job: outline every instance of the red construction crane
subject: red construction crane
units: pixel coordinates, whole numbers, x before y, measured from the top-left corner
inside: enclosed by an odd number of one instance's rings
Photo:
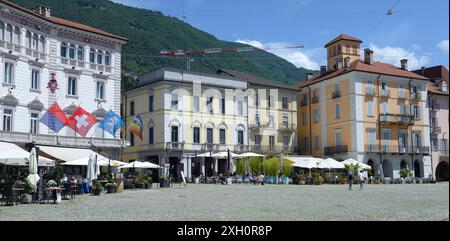
[[[285,49],[289,49],[302,48],[305,46],[301,45],[294,45],[296,46],[276,47],[272,47],[274,48],[268,47],[261,48],[253,47],[249,47],[227,48],[211,48],[207,49],[189,50],[164,50],[160,51],[160,55],[162,56],[173,57],[186,57],[187,59],[187,69],[190,70],[191,56],[194,55],[200,55],[218,53],[224,53],[243,52],[247,52],[259,50],[268,50]]]

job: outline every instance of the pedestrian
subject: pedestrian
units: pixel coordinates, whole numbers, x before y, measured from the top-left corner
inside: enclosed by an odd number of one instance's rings
[[[264,185],[264,176],[261,172],[260,177],[261,181],[261,185]]]
[[[362,191],[363,189],[363,188],[365,181],[365,176],[363,175],[363,171],[361,170],[359,174],[360,188],[359,190]]]
[[[351,170],[349,170],[348,174],[348,178],[349,190],[352,190],[353,176],[353,171]]]

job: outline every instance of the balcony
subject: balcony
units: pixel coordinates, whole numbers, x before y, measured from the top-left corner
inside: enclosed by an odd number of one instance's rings
[[[417,101],[421,100],[421,96],[420,93],[416,92],[412,92],[414,93],[411,93],[411,98],[413,101]]]
[[[0,131],[0,140],[5,141],[22,144],[30,143],[34,143],[38,145],[51,145],[55,146],[78,147],[90,147],[94,146],[98,147],[102,147],[119,148],[123,146],[121,139],[95,138],[88,138],[69,136],[46,135],[42,134],[35,134],[18,132],[14,132]]]
[[[332,94],[332,99],[335,99],[341,97],[341,92],[339,91],[333,91]]]
[[[382,98],[383,97],[388,97],[386,98],[390,97],[390,90],[384,89],[382,89],[380,94]]]
[[[258,131],[262,128],[266,128],[270,126],[269,125],[268,123],[266,124],[260,124],[262,123],[258,121],[254,121],[256,122],[252,122],[249,126],[249,129],[253,131]]]
[[[400,114],[380,114],[379,117],[379,122],[382,124],[401,125],[407,125],[407,126],[415,124],[414,123],[414,116],[410,115]]]
[[[44,60],[44,62],[46,58],[46,54],[38,51],[26,48],[25,50],[25,54],[28,56],[32,57],[34,59]]]
[[[431,129],[431,133],[434,134],[440,134],[441,132],[441,127],[439,126],[431,126],[430,129]]]
[[[183,142],[167,142],[166,145],[166,150],[177,151],[183,151],[184,149],[184,147],[185,143]]]
[[[366,96],[375,96],[375,89],[372,87],[367,87],[366,90]]]
[[[312,98],[311,102],[312,100],[312,104],[319,103],[320,99],[319,101],[319,97],[315,96],[313,97]]]
[[[22,47],[19,45],[11,43],[6,41],[0,40],[0,46],[1,48],[5,48],[12,52],[16,52],[21,53],[21,51]]]
[[[436,112],[440,110],[440,105],[436,103],[435,103],[430,106],[430,110],[433,112]]]
[[[348,152],[348,148],[347,145],[339,145],[341,146],[336,146],[324,147],[324,155],[332,155],[337,154],[346,153]]]
[[[429,147],[425,146],[416,147],[400,145],[386,145],[368,144],[370,145],[365,145],[365,152],[370,153],[376,153],[395,154],[429,154]]]
[[[307,106],[308,103],[307,100],[304,99],[300,101],[300,106],[303,107]]]
[[[291,133],[296,131],[297,128],[295,124],[283,123],[281,124],[279,124],[278,131],[283,132],[287,132]]]
[[[103,65],[92,63],[88,63],[81,60],[74,59],[65,57],[61,57],[61,64],[71,66],[69,67],[88,68],[91,70],[97,71],[100,72],[105,72],[110,73],[112,69],[111,66]]]

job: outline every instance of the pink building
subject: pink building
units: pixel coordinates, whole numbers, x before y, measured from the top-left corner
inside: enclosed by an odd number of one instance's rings
[[[448,71],[444,66],[441,65],[414,71],[415,73],[420,74],[431,79],[432,81],[428,87],[428,101],[430,113],[429,115],[430,119],[430,137],[432,152],[432,158],[433,176],[439,181],[449,181],[449,91],[448,93],[449,73]]]

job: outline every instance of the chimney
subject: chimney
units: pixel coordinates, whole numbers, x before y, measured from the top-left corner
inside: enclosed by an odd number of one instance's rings
[[[425,69],[426,69],[423,65],[421,68],[421,75],[424,76],[425,76]]]
[[[373,63],[373,51],[368,48],[364,49],[364,62],[367,64],[372,65]]]
[[[314,77],[314,74],[312,73],[307,73],[307,80],[308,80]]]
[[[51,17],[51,9],[49,7],[42,5],[38,5],[33,9],[31,9],[35,12],[39,14],[44,17]]]
[[[344,57],[344,70],[347,71],[350,69],[350,57],[346,57],[345,59]]]
[[[320,75],[323,76],[327,73],[327,66],[321,66],[320,69]]]
[[[407,61],[409,60],[405,59],[401,59],[400,61],[401,65],[401,69],[406,70],[408,69],[407,65]]]

